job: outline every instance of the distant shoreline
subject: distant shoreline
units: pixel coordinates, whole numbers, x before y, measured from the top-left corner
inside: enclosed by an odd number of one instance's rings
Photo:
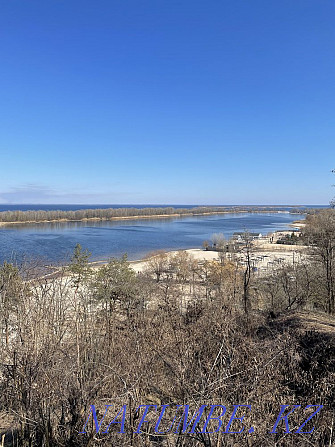
[[[278,214],[282,213],[297,214],[302,214],[304,213],[282,211],[273,209],[233,209],[229,210],[217,210],[200,212],[177,212],[168,214],[158,214],[136,215],[121,216],[99,217],[84,217],[79,219],[63,218],[52,219],[30,220],[0,221],[0,227],[16,225],[22,225],[50,223],[67,223],[71,222],[75,223],[86,222],[95,222],[114,221],[146,219],[157,219],[179,217],[184,217],[188,216],[193,217],[210,215],[227,214],[256,213],[269,213]]]

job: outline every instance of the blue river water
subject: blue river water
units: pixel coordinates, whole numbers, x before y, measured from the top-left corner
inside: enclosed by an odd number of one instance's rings
[[[222,233],[228,238],[235,232],[244,231],[259,232],[263,234],[279,229],[289,229],[289,225],[292,221],[302,219],[304,215],[285,212],[277,213],[235,213],[200,216],[191,216],[167,218],[137,219],[121,221],[75,222],[49,223],[16,225],[0,227],[0,263],[5,260],[19,263],[24,259],[36,259],[46,263],[67,263],[76,244],[79,243],[92,254],[91,260],[106,260],[111,257],[119,257],[126,253],[129,260],[139,259],[153,251],[161,249],[168,250],[194,248],[201,248],[203,240],[210,240],[212,233]]]

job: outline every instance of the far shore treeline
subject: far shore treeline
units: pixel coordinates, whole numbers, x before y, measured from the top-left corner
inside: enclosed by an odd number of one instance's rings
[[[29,222],[62,221],[79,221],[89,219],[105,220],[121,218],[160,216],[197,215],[220,213],[249,212],[278,212],[284,209],[282,207],[268,206],[258,206],[214,207],[199,206],[201,207],[185,208],[163,207],[151,208],[153,207],[141,208],[119,208],[97,209],[84,209],[68,211],[56,210],[36,210],[20,211],[20,210],[0,212],[0,222],[6,223]],[[308,211],[304,208],[292,208],[289,212],[302,214]],[[309,208],[308,212],[312,211]]]

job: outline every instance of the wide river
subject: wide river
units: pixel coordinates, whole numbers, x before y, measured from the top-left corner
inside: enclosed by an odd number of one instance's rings
[[[203,240],[210,240],[212,233],[222,233],[228,238],[235,232],[248,231],[266,234],[274,230],[283,229],[289,229],[288,225],[293,221],[304,218],[303,215],[284,213],[231,213],[215,215],[194,217],[187,217],[117,221],[56,223],[30,224],[0,227],[0,262],[7,261],[18,261],[36,259],[49,263],[68,262],[75,246],[78,242],[92,253],[91,260],[105,260],[111,257],[120,257],[126,252],[129,260],[139,259],[151,252],[160,249],[171,250],[176,249],[201,248]]]

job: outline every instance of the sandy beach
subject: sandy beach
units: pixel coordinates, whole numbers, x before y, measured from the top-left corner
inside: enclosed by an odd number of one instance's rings
[[[256,246],[251,255],[251,265],[256,268],[258,273],[266,273],[286,264],[292,264],[305,261],[307,259],[306,248],[305,246],[274,244],[265,243]],[[200,264],[204,263],[206,261],[220,261],[219,253],[215,251],[207,251],[203,249],[189,249],[185,250],[179,250],[167,252],[168,256],[173,256],[180,251],[184,251],[190,255]],[[130,261],[130,266],[138,273],[144,272],[148,265],[149,259],[141,259],[143,260]],[[242,253],[234,255],[234,259],[235,259],[242,264],[245,263],[245,255]],[[226,255],[226,260],[228,261],[233,259],[233,254],[228,252]]]

